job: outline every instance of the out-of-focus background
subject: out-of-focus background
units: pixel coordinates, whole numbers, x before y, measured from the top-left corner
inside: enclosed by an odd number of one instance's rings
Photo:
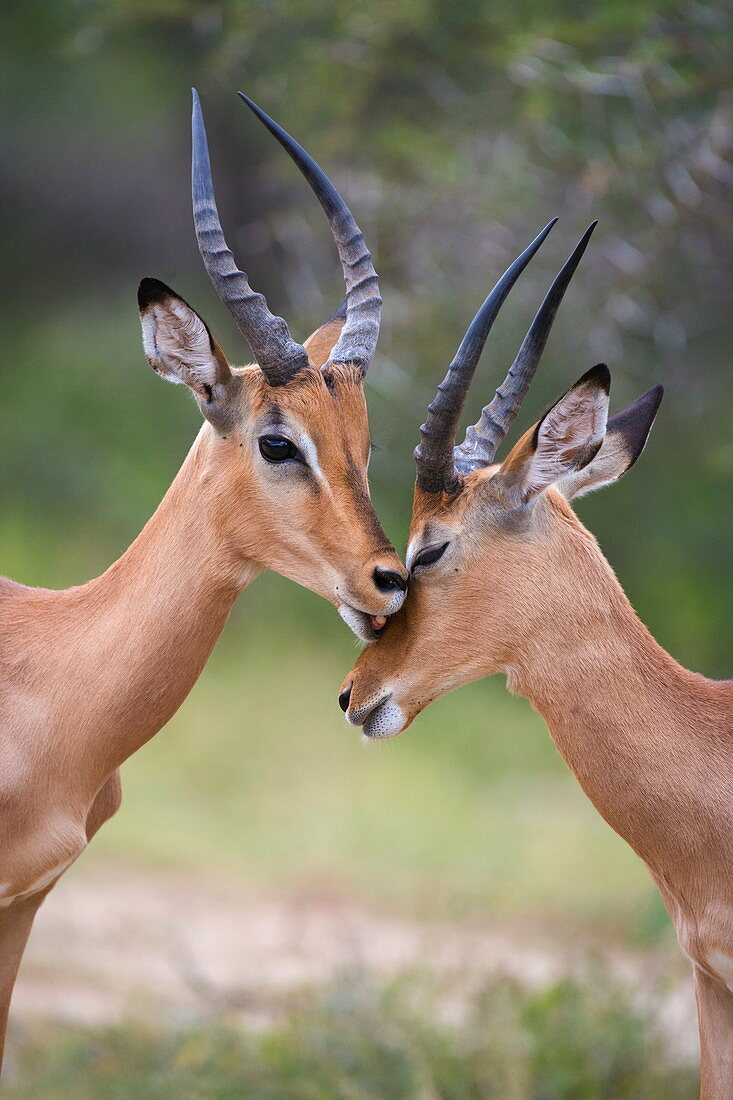
[[[206,317],[234,363],[250,355],[206,280],[192,233],[188,177],[190,84],[202,93],[222,221],[241,266],[301,339],[339,304],[343,285],[329,230],[312,194],[286,156],[232,93],[241,87],[307,146],[337,183],[362,225],[382,276],[385,305],[380,348],[366,386],[377,449],[371,468],[373,499],[399,549],[411,514],[412,451],[424,410],[469,320],[495,278],[553,214],[561,222],[508,301],[490,339],[466,417],[474,418],[508,364],[550,279],[592,217],[601,225],[566,298],[519,430],[596,360],[612,367],[614,408],[663,381],[666,398],[644,458],[622,483],[579,504],[641,616],[662,644],[688,666],[713,676],[731,675],[733,589],[728,581],[733,515],[733,372],[730,365],[733,98],[727,73],[733,34],[728,7],[702,0],[602,0],[598,4],[408,0],[300,3],[245,0],[19,0],[5,4],[1,41],[3,394],[0,406],[0,572],[32,585],[68,587],[99,573],[125,549],[158,504],[199,427],[194,401],[154,376],[142,355],[134,290],[144,274],[168,281]],[[659,898],[643,867],[586,802],[537,717],[495,677],[438,701],[396,742],[364,748],[336,709],[336,689],[356,656],[353,638],[328,605],[270,573],[246,591],[198,685],[169,726],[124,767],[124,806],[44,905],[23,967],[9,1047],[8,1096],[503,1097],[693,1096],[695,1043],[691,984]]]

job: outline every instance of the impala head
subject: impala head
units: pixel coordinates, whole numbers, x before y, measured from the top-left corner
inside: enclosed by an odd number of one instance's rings
[[[406,728],[426,705],[451,689],[496,671],[512,675],[542,634],[550,617],[560,616],[586,588],[590,615],[603,614],[593,604],[592,575],[587,569],[589,547],[596,545],[570,508],[569,500],[616,480],[634,463],[643,449],[661,399],[660,385],[608,420],[610,373],[603,363],[592,368],[521,438],[501,464],[495,461],[496,451],[518,411],[537,368],[555,313],[595,226],[590,227],[554,281],[502,385],[460,447],[453,444],[470,382],[490,328],[504,298],[551,228],[552,222],[503,276],[476,315],[428,413],[416,453],[417,476],[407,558],[411,578],[408,598],[377,644],[366,649],[343,684],[339,701],[349,720],[373,738],[394,736]]]
[[[232,367],[204,321],[180,296],[158,280],[144,279],[138,292],[145,352],[154,369],[169,380],[189,386],[206,421],[201,439],[211,500],[201,502],[217,511],[216,523],[236,555],[289,577],[333,602],[348,625],[364,640],[373,640],[404,599],[407,577],[371,505],[367,477],[370,442],[363,383],[377,344],[381,305],[377,276],[362,236],[346,204],[320,168],[296,142],[245,96],[241,97],[287,151],[307,179],[327,215],[338,250],[347,287],[342,308],[301,346],[293,339],[284,320],[271,314],[263,296],[254,292],[226,245],[215,202],[206,136],[198,96],[194,90],[192,186],[194,222],[201,255],[215,289],[252,349],[256,364],[242,368]]]

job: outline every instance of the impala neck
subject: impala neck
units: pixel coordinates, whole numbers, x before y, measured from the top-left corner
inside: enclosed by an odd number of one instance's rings
[[[683,778],[705,754],[706,716],[713,727],[721,721],[715,684],[683,668],[660,647],[635,614],[617,580],[594,540],[583,530],[583,539],[565,556],[553,581],[542,594],[543,606],[535,610],[507,669],[509,689],[525,695],[544,719],[557,746],[591,800],[610,824],[653,866],[661,848],[670,840],[670,806],[678,810],[691,796]]]
[[[135,751],[170,719],[191,690],[224,626],[235,599],[262,568],[238,554],[228,540],[218,516],[227,507],[225,473],[215,460],[216,436],[205,426],[158,509],[130,548],[101,577],[68,594],[80,614],[83,635],[79,642],[87,682],[95,685],[89,699],[71,709],[96,738],[95,769],[105,775]]]

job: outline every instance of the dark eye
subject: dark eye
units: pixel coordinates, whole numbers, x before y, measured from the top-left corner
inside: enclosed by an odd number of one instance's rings
[[[427,549],[417,555],[413,562],[413,569],[430,565],[438,561],[443,555],[449,544],[450,543],[446,542],[440,546]]]
[[[269,462],[277,463],[292,459],[302,460],[300,453],[294,445],[288,440],[282,437],[274,436],[265,436],[259,438],[259,447],[262,457]]]

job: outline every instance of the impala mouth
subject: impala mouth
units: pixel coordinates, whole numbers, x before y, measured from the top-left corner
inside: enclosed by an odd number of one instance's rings
[[[339,614],[344,621],[357,636],[361,640],[367,643],[374,642],[380,637],[386,626],[389,616],[385,615],[371,615],[347,604],[343,604],[338,608]]]
[[[347,710],[346,717],[349,723],[356,726],[361,726],[364,737],[370,740],[385,739],[395,737],[405,729],[408,724],[406,716],[401,707],[394,700],[391,692],[380,698],[375,702],[370,701],[355,711]]]

